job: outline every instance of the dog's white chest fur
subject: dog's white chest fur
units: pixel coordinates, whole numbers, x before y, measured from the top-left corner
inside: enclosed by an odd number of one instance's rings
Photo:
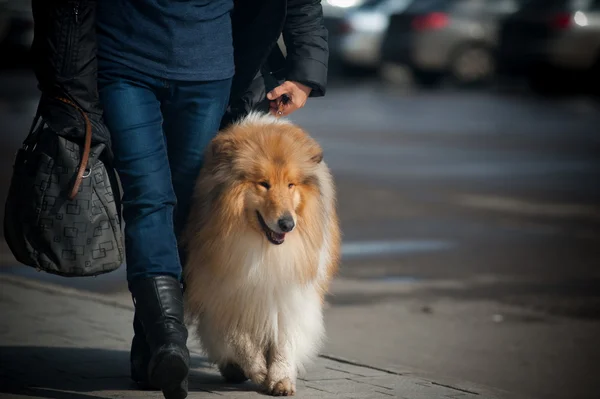
[[[321,297],[319,293],[316,278],[304,284],[300,284],[293,274],[300,270],[297,263],[307,261],[302,242],[291,236],[282,246],[274,246],[261,237],[251,236],[240,237],[235,246],[235,250],[230,254],[229,261],[236,263],[239,274],[221,282],[220,292],[215,294],[213,300],[224,302],[206,307],[198,327],[198,332],[203,343],[212,360],[218,363],[225,363],[237,357],[235,345],[229,345],[233,340],[242,341],[247,338],[260,346],[263,353],[268,351],[270,345],[286,346],[295,368],[302,370],[304,365],[317,353],[324,334]],[[210,309],[221,309],[224,313]]]

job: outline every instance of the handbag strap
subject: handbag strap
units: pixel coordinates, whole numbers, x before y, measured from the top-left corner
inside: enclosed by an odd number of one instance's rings
[[[77,105],[73,102],[67,99],[58,97],[57,100],[72,106],[78,110],[84,118],[85,124],[85,132],[84,147],[83,152],[78,169],[77,175],[75,181],[71,190],[69,193],[68,197],[71,201],[76,197],[83,180],[85,172],[87,168],[91,149],[92,133],[92,129],[90,121],[86,113]]]
[[[36,131],[37,133],[36,127],[38,124],[41,117],[41,104],[42,100],[41,99],[39,100],[36,112],[27,136],[23,142],[23,147],[24,149],[28,149],[31,144],[34,143],[37,136]]]

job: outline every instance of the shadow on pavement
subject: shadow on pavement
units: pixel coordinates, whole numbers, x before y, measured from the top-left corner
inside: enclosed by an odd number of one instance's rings
[[[17,396],[31,396],[52,399],[84,399],[113,397],[116,391],[139,391],[139,387],[129,378],[129,351],[124,351],[90,348],[14,346],[0,346],[0,397],[9,394]],[[192,361],[189,382],[190,393],[197,391],[211,392],[256,391],[256,387],[249,383],[237,385],[225,384],[222,378],[202,356],[192,356]],[[102,391],[112,392],[110,396],[103,396]],[[135,396],[144,396],[140,390]]]

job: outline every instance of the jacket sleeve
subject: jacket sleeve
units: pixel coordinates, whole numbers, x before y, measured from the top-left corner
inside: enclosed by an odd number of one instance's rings
[[[288,0],[287,14],[283,29],[283,37],[286,48],[286,79],[300,82],[312,88],[311,97],[323,96],[326,91],[329,50],[328,45],[328,33],[324,23],[321,0]]]

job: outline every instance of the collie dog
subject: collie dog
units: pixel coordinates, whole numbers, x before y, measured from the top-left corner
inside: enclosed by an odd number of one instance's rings
[[[295,395],[297,374],[317,355],[324,336],[323,312],[324,298],[339,263],[340,239],[334,183],[318,143],[299,127],[284,119],[279,119],[268,114],[252,113],[219,133],[207,148],[204,165],[197,182],[190,216],[183,240],[188,256],[184,271],[186,290],[185,299],[188,325],[194,327],[209,360],[216,364],[227,382],[241,382],[249,379],[273,396]]]

